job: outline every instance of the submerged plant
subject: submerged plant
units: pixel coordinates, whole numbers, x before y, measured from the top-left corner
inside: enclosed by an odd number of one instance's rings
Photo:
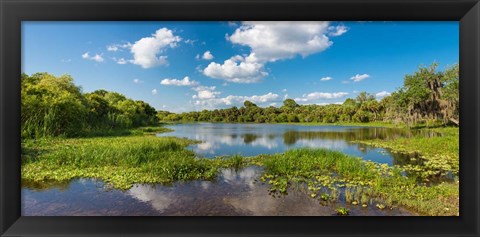
[[[330,197],[327,193],[322,193],[321,195],[321,199],[324,201],[328,201]]]
[[[344,207],[341,207],[336,209],[337,215],[341,216],[345,216],[349,215],[349,211],[348,209]]]

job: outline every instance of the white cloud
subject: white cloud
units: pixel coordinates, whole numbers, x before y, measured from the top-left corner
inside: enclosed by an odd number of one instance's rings
[[[255,58],[250,56],[244,57],[237,55],[229,59],[225,60],[223,64],[219,64],[214,62],[211,63],[203,70],[203,74],[209,77],[217,79],[221,79],[225,80],[229,82],[240,83],[252,83],[260,81],[264,77],[268,75],[268,73],[264,71],[264,67],[263,64],[255,62]]]
[[[237,27],[239,23],[234,21],[230,21],[229,20],[228,25],[232,27]]]
[[[110,51],[114,52],[118,51],[122,49],[130,48],[133,45],[129,42],[128,42],[124,44],[113,44],[106,46],[107,50]]]
[[[370,75],[366,74],[356,74],[356,75],[351,77],[350,79],[354,81],[355,82],[359,82],[370,77]]]
[[[278,21],[262,22],[243,22],[228,39],[233,43],[251,47],[251,54],[254,54],[259,62],[273,62],[282,59],[292,58],[298,55],[305,57],[311,54],[323,51],[333,44],[326,35],[329,23],[327,22],[282,22]]]
[[[328,77],[324,77],[319,80],[321,81],[328,81],[334,79],[332,77],[326,76]]]
[[[98,62],[103,62],[104,61],[103,57],[97,54],[90,59]]]
[[[190,79],[188,76],[185,76],[182,80],[174,79],[163,79],[161,82],[162,85],[173,86],[195,86],[200,84],[197,81],[191,80]]]
[[[117,64],[121,64],[122,65],[127,64],[127,60],[126,60],[123,58],[118,58],[120,59],[113,58],[113,59]]]
[[[212,60],[214,57],[211,53],[210,51],[206,51],[205,53],[204,51],[204,55],[203,53],[202,59],[207,60]]]
[[[157,89],[153,89],[152,91],[152,95],[156,95],[157,93]]]
[[[109,45],[108,47],[107,45],[107,50],[110,51],[116,52],[118,49],[118,47],[114,45]]]
[[[212,109],[224,106],[242,106],[245,101],[248,100],[254,103],[259,104],[264,104],[268,103],[269,104],[272,102],[278,101],[282,98],[277,94],[270,92],[263,95],[241,96],[233,95],[229,95],[225,97],[202,100],[197,100],[193,103],[197,106],[201,106],[204,108],[208,108]]]
[[[323,51],[333,44],[327,36],[329,22],[242,22],[240,26],[230,35],[226,34],[226,39],[235,44],[246,46],[250,47],[250,54],[242,56],[238,55],[226,60],[222,64],[211,62],[203,71],[204,75],[212,78],[221,79],[231,82],[240,83],[253,83],[259,81],[269,74],[264,70],[264,65],[268,62],[273,62],[280,60],[293,58],[299,55],[303,57]]]
[[[287,89],[285,88],[281,91],[283,92],[287,92]]]
[[[182,40],[179,36],[175,36],[172,31],[166,28],[161,28],[154,33],[151,37],[145,37],[135,42],[131,47],[131,51],[133,54],[134,59],[132,61],[133,64],[139,65],[143,68],[150,68],[155,66],[168,64],[167,56],[161,55],[158,54],[162,53],[166,47],[174,48],[178,45],[176,44]]]
[[[344,103],[342,102],[322,102],[320,103],[316,103],[316,105],[321,105],[321,106],[325,105],[329,105],[333,104],[340,105]]]
[[[195,99],[211,99],[215,98],[222,93],[215,91],[215,86],[208,87],[206,86],[199,86],[192,89],[197,92],[197,95],[193,95],[192,98]]]
[[[103,62],[104,60],[102,56],[98,54],[93,55],[95,56],[90,56],[89,52],[85,52],[87,53],[82,54],[82,58],[88,60],[90,60],[98,62]]]
[[[136,84],[139,84],[145,82],[139,79],[135,78],[134,80],[133,78],[133,82]]]
[[[61,59],[61,62],[64,63],[68,63],[72,61],[71,59]]]
[[[186,39],[184,42],[187,44],[194,45],[196,41],[197,42],[199,40]]]
[[[328,34],[331,36],[338,36],[342,35],[348,31],[349,29],[349,28],[343,25],[339,25],[335,26],[331,26],[328,28],[329,32]]]
[[[324,99],[332,99],[341,98],[349,94],[346,92],[337,92],[333,93],[319,92],[313,92],[311,93],[302,95],[302,97],[293,99],[298,102],[307,102],[315,100]]]
[[[389,96],[392,94],[386,91],[382,91],[377,93],[374,95],[378,98],[382,98],[388,96]]]

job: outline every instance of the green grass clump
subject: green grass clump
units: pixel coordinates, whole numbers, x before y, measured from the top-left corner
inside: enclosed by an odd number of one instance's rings
[[[417,175],[427,181],[428,181],[433,177],[441,177],[450,173],[457,175],[459,171],[459,128],[436,128],[434,129],[422,129],[426,132],[436,132],[441,134],[441,136],[428,137],[423,135],[419,135],[408,138],[399,138],[383,140],[379,139],[360,141],[356,141],[356,142],[373,146],[387,148],[394,152],[412,154],[419,154],[422,160],[421,164],[417,165],[407,165],[403,167],[405,170]]]
[[[341,216],[345,216],[349,215],[349,211],[348,209],[344,207],[341,207],[336,209],[337,215]]]
[[[318,185],[327,187],[331,190],[329,199],[333,202],[340,197],[338,188],[342,188],[345,195],[345,202],[350,203],[360,203],[365,204],[375,201],[392,208],[396,204],[425,215],[458,215],[459,208],[458,204],[459,188],[458,182],[448,182],[428,186],[417,182],[416,177],[404,176],[399,168],[364,160],[344,154],[340,152],[321,149],[300,148],[287,151],[285,153],[259,156],[257,162],[264,166],[265,170],[262,180],[272,185],[271,191],[285,192],[291,184],[296,182],[308,184],[309,190],[313,192]]]
[[[360,177],[363,179],[373,179],[376,175],[377,171],[368,168],[368,163],[364,162],[359,158],[349,156],[337,151],[332,151],[325,149],[317,149],[302,148],[289,150],[282,154],[266,155],[262,162],[266,172],[280,176],[310,178],[327,173],[335,173],[344,177],[351,177],[349,178]]]
[[[160,137],[140,135],[119,137],[102,137],[84,138],[23,140],[22,145],[22,178],[27,181],[45,181],[49,180],[64,181],[76,178],[84,177],[101,179],[119,189],[128,189],[135,183],[166,183],[181,180],[203,179],[207,180],[215,178],[218,172],[218,165],[206,159],[198,159],[192,151],[185,149],[185,147],[196,142],[190,140],[171,137]]]

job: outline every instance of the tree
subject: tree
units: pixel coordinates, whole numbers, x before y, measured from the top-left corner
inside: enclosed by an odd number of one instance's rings
[[[291,99],[285,99],[283,102],[283,106],[293,109],[297,107],[299,107],[299,106],[296,102],[295,100]]]
[[[244,105],[246,108],[257,107],[257,105],[250,101],[246,100],[245,102],[244,100]]]
[[[21,110],[22,137],[36,137],[66,135],[69,136],[77,134],[81,131],[86,122],[87,108],[87,102],[81,91],[80,87],[77,87],[73,82],[73,78],[68,75],[63,75],[59,77],[46,73],[37,73],[30,76],[22,74]]]
[[[153,124],[158,122],[156,110],[147,103],[140,101],[134,101],[119,93],[102,90],[98,90],[91,93],[83,94],[80,87],[76,86],[73,82],[73,78],[68,75],[63,75],[58,77],[47,73],[37,73],[30,76],[23,74],[21,76],[21,84],[22,88],[21,95],[22,102],[21,111],[22,137],[36,137],[57,136],[61,135],[70,136],[76,136],[83,132],[95,129],[138,126]]]

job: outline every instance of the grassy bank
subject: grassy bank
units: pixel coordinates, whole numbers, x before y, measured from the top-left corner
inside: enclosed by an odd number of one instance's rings
[[[217,168],[214,163],[201,159],[197,159],[192,151],[185,149],[186,146],[196,142],[190,140],[170,137],[157,137],[145,134],[162,131],[168,131],[163,128],[151,128],[133,129],[127,136],[109,137],[94,137],[84,138],[23,140],[22,145],[22,179],[29,181],[41,181],[50,180],[63,181],[81,177],[99,178],[119,189],[128,189],[135,183],[166,183],[179,180],[212,179],[217,176]]]

